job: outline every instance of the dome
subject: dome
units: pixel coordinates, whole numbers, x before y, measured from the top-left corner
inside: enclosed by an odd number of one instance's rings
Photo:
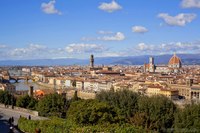
[[[174,54],[169,61],[168,65],[171,67],[181,67],[181,61],[179,57],[175,54]]]

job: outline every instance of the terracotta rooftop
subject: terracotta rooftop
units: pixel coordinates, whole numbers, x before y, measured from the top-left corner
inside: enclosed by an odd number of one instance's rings
[[[181,61],[179,57],[175,54],[174,54],[171,59],[170,59],[168,64],[171,65],[177,64],[181,64]]]

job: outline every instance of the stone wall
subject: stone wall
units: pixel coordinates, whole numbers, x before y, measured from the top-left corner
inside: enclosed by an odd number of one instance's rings
[[[38,112],[36,111],[31,110],[27,109],[14,106],[13,110],[12,107],[13,106],[9,105],[7,106],[6,106],[8,109],[12,109],[12,110],[21,112],[33,114],[31,115],[35,116],[39,116]],[[4,106],[4,104],[0,104],[1,109],[2,108],[5,108],[5,104]]]
[[[95,99],[96,94],[91,92],[78,91],[77,95],[78,93],[78,97],[80,97],[82,99]]]
[[[84,99],[95,99],[96,94],[91,92],[79,91],[78,90],[77,94],[79,98]],[[75,90],[71,90],[66,92],[68,93],[66,95],[68,99],[69,97],[69,99],[73,97],[75,92]]]

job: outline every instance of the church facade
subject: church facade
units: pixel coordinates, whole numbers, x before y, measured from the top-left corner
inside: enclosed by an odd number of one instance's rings
[[[149,58],[149,64],[144,64],[144,72],[161,72],[165,73],[174,72],[176,73],[179,72],[182,66],[182,63],[180,58],[175,54],[171,57],[171,58],[168,63],[168,65],[155,65],[154,62],[154,58],[152,57]]]

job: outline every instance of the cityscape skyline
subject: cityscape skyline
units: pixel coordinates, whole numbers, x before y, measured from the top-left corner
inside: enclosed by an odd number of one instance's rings
[[[78,0],[69,1],[53,0],[31,1],[21,0],[20,2],[8,0],[9,1],[1,1],[0,8],[1,13],[0,16],[1,19],[0,24],[0,60],[17,59],[25,59],[70,58],[87,58],[91,54],[95,54],[96,57],[128,56],[145,55],[147,54],[154,55],[180,53],[199,53],[200,47],[200,32],[197,27],[200,21],[199,17],[200,5],[200,0],[175,0],[170,2],[166,0],[162,1],[157,0],[149,1],[140,0],[135,1],[121,0],[88,0],[87,2]]]

